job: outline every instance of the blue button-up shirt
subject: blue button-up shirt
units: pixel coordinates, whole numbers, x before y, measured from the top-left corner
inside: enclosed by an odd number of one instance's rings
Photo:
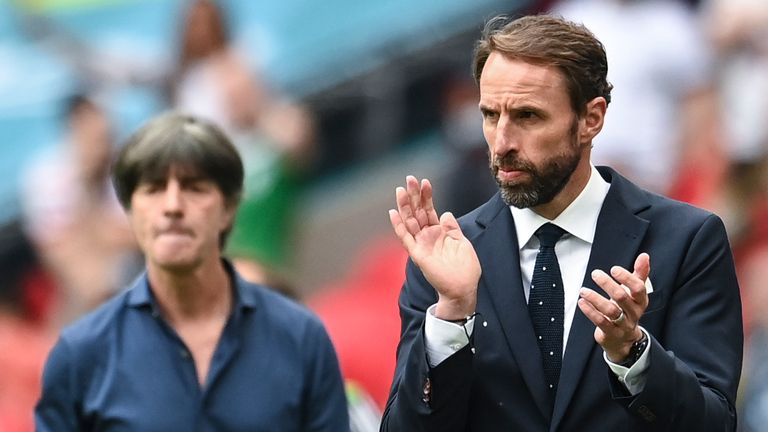
[[[228,267],[234,280],[235,292],[233,309],[214,353],[205,385],[200,387],[192,355],[177,334],[162,318],[145,275],[131,288],[64,330],[48,358],[43,378],[43,392],[35,413],[37,432],[96,431],[280,431],[317,431],[340,432],[349,430],[345,395],[335,352],[324,328],[318,319],[304,308],[265,288],[245,282]]]

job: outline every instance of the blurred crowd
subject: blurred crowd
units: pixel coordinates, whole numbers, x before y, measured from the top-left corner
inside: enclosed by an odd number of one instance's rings
[[[366,243],[338,280],[310,289],[296,289],[290,276],[295,267],[297,222],[312,215],[300,214],[300,205],[318,157],[318,119],[306,104],[286,97],[263,80],[251,53],[239,51],[219,6],[211,0],[193,0],[180,18],[177,56],[155,70],[123,58],[120,69],[92,66],[105,63],[88,46],[39,16],[29,22],[30,39],[48,35],[71,42],[49,47],[83,71],[80,89],[60,103],[61,139],[31,160],[20,183],[21,216],[0,230],[0,267],[4,278],[0,303],[0,431],[31,431],[31,410],[39,392],[41,366],[59,328],[109,298],[135,278],[143,265],[109,181],[110,159],[117,146],[109,102],[98,90],[107,82],[130,80],[151,86],[164,101],[163,109],[177,109],[213,119],[226,130],[245,159],[246,192],[226,251],[243,275],[307,302],[324,320],[338,351],[343,372],[349,384],[350,408],[359,431],[374,430],[389,389],[399,332],[397,301],[406,256],[392,236],[376,237]],[[762,310],[768,306],[768,287],[760,271],[768,266],[768,3],[763,0],[705,0],[688,2],[665,0],[568,0],[537,2],[530,11],[551,11],[587,25],[606,46],[609,62],[609,79],[615,86],[604,129],[595,142],[593,156],[597,164],[608,164],[647,189],[712,210],[724,219],[731,239],[742,291],[747,349],[739,404],[741,431],[758,431],[768,422],[768,320]],[[435,84],[439,136],[451,158],[438,185],[440,210],[463,214],[488,199],[497,189],[490,175],[477,106],[477,89],[467,66]]]

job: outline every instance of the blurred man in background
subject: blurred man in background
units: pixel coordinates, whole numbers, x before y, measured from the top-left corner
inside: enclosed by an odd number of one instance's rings
[[[111,125],[106,111],[87,95],[79,93],[73,95],[66,101],[63,118],[65,133],[63,141],[35,158],[27,169],[21,185],[22,194],[23,225],[46,269],[52,275],[56,288],[52,320],[57,325],[71,321],[105,301],[137,275],[139,270],[139,256],[125,216],[121,210],[109,180],[109,167],[113,152]]]
[[[28,432],[34,430],[33,419],[34,406],[40,395],[41,371],[47,354],[55,340],[55,334],[40,320],[33,296],[34,287],[43,284],[36,256],[32,246],[17,223],[0,226],[0,348],[0,419],[0,432]]]
[[[608,122],[595,140],[592,156],[595,163],[609,165],[638,185],[657,193],[667,194],[676,182],[681,159],[689,143],[701,144],[706,134],[697,133],[707,124],[698,117],[692,122],[680,121],[683,117],[700,110],[706,100],[712,98],[712,56],[696,16],[689,6],[677,0],[565,0],[557,3],[550,13],[587,26],[605,46],[609,61],[610,80],[615,86]]]
[[[171,103],[176,110],[211,120],[222,126],[242,156],[245,168],[244,190],[241,205],[225,252],[245,279],[267,284],[291,296],[299,296],[290,283],[289,273],[294,255],[295,211],[302,185],[302,177],[312,160],[314,140],[314,120],[307,110],[274,94],[246,62],[247,57],[234,46],[225,14],[219,4],[211,0],[194,0],[188,4],[183,12],[178,57],[170,82]]]
[[[214,124],[189,116],[168,113],[151,121],[127,141],[114,166],[113,178],[118,196],[146,260],[146,273],[128,290],[63,331],[46,364],[42,396],[36,408],[37,431],[182,430],[216,430],[347,431],[349,426],[344,390],[334,349],[321,323],[306,310],[267,288],[244,281],[221,255],[242,192],[243,166],[239,154],[226,136]]]

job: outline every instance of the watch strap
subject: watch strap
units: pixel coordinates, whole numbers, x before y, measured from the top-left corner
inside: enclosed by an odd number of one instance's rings
[[[636,363],[645,351],[649,342],[649,339],[646,333],[643,330],[641,338],[633,343],[631,347],[628,355],[626,359],[622,362],[617,364],[623,367],[630,368]]]

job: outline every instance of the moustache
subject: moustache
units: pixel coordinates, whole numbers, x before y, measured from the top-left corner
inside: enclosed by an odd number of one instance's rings
[[[517,155],[509,153],[499,158],[493,158],[491,165],[495,173],[500,169],[507,171],[520,171],[530,173],[534,173],[536,170],[534,165],[530,162],[517,157]]]

